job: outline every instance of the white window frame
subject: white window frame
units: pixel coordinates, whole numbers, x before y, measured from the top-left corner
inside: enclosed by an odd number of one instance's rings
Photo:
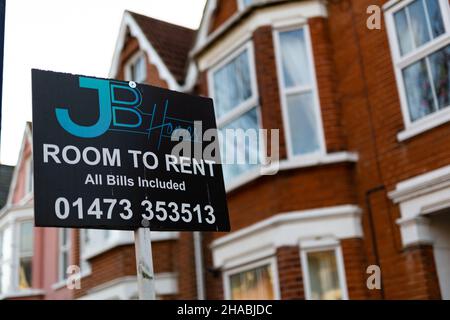
[[[282,113],[284,132],[287,148],[287,157],[291,160],[298,160],[300,161],[326,155],[326,146],[321,109],[320,104],[319,93],[315,68],[315,64],[309,27],[307,23],[297,23],[286,26],[279,27],[273,29],[273,35],[278,83]],[[313,96],[314,110],[316,117],[316,123],[318,130],[319,150],[312,153],[301,155],[295,155],[293,151],[293,146],[290,127],[287,102],[287,95],[292,94],[305,93],[307,92],[311,92]],[[305,37],[306,48],[308,60],[309,70],[311,77],[311,85],[307,86],[298,86],[294,88],[290,88],[286,89],[284,83],[284,77],[281,56],[280,33],[292,31],[302,29],[303,29]]]
[[[125,65],[125,77],[126,81],[135,81],[139,83],[142,83],[146,81],[148,77],[147,63],[147,59],[146,55],[144,51],[138,51],[130,57],[127,61]],[[145,64],[145,78],[143,79],[133,79],[132,76],[131,70],[131,66],[135,64],[139,58],[143,57]]]
[[[223,116],[217,119],[217,128],[222,127],[237,119],[238,118],[255,107],[260,109],[258,89],[256,75],[253,41],[249,41],[228,55],[226,59],[221,60],[218,64],[208,70],[208,85],[210,96],[215,98],[214,77],[215,73],[235,59],[241,54],[247,50],[249,62],[250,77],[252,93],[252,96],[245,101],[236,106],[229,112]],[[259,113],[259,123],[261,126],[261,118]]]
[[[224,296],[226,300],[231,300],[231,286],[230,282],[231,276],[241,273],[253,270],[254,269],[268,265],[271,269],[273,280],[274,300],[280,300],[281,298],[278,270],[276,257],[268,258],[250,263],[224,271],[222,275],[223,284],[224,288]]]
[[[14,238],[17,245],[14,255],[15,255],[16,267],[13,271],[14,279],[15,277],[14,283],[14,287],[18,290],[16,291],[28,290],[32,288],[32,283],[30,283],[30,288],[22,289],[19,288],[20,284],[20,261],[22,257],[31,257],[31,260],[33,260],[34,250],[34,229],[33,220],[29,219],[19,219],[14,222],[15,233]],[[22,256],[20,251],[21,247],[21,238],[22,240],[21,231],[21,223],[31,222],[33,226],[33,230],[32,243],[33,248],[30,256],[26,255]],[[33,264],[32,267],[33,269]],[[33,277],[32,280],[33,282]]]
[[[217,127],[219,130],[254,108],[256,109],[257,115],[258,128],[262,129],[262,118],[256,74],[256,69],[253,41],[249,40],[235,49],[222,60],[208,70],[207,74],[208,90],[211,97],[215,100],[214,74],[244,52],[247,51],[249,67],[252,96],[235,107],[230,111],[224,115],[216,119],[217,123]],[[258,171],[259,173],[259,168],[246,171],[235,177],[228,184],[233,184],[237,181],[246,180],[254,175]],[[264,155],[265,151],[259,148],[260,155],[259,159],[265,159]]]
[[[322,244],[318,243],[308,247],[302,246],[300,247],[301,265],[304,282],[304,286],[305,296],[306,300],[312,300],[309,272],[308,259],[308,253],[315,252],[330,251],[334,251],[335,255],[338,274],[342,295],[342,300],[347,300],[349,299],[346,279],[344,262],[343,255],[341,247],[338,243],[334,244],[324,243]]]
[[[71,261],[71,254],[72,234],[72,230],[70,229],[66,229],[68,234],[68,240],[66,245],[62,245],[62,240],[64,228],[60,228],[58,231],[58,280],[60,283],[64,282],[67,278],[67,270],[62,270],[63,255],[67,254],[68,256],[68,265],[70,265]]]
[[[81,273],[81,277],[84,277],[91,274],[92,270],[91,265],[89,261],[86,256],[87,250],[89,243],[86,243],[86,233],[88,233],[90,229],[79,229],[79,242],[80,254],[79,254]],[[83,267],[83,263],[85,267],[84,269]]]
[[[26,159],[25,166],[26,166],[25,171],[25,194],[24,198],[29,198],[33,193],[33,156],[31,155]]]
[[[399,93],[402,113],[405,129],[396,136],[399,141],[403,141],[407,139],[436,127],[446,122],[450,121],[450,106],[446,108],[436,111],[413,122],[411,121],[402,70],[416,62],[436,52],[450,44],[450,10],[448,0],[438,0],[440,7],[445,29],[445,33],[437,37],[420,47],[415,49],[402,57],[400,51],[397,35],[394,14],[416,0],[403,0],[394,5],[388,2],[385,6],[385,18],[395,73],[397,88]]]

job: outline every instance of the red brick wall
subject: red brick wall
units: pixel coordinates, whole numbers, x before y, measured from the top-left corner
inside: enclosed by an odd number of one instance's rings
[[[80,297],[86,294],[90,289],[115,279],[127,276],[136,276],[135,250],[134,245],[128,245],[124,246],[120,246],[94,257],[89,261],[91,265],[92,274],[82,279],[80,290],[75,290],[75,297]],[[160,241],[152,243],[152,248],[154,267],[154,273],[174,272],[176,253],[176,241],[170,240],[168,241]]]
[[[297,210],[302,210],[348,204],[356,202],[353,187],[352,172],[353,164],[336,164],[295,170],[283,171],[275,176],[264,176],[232,192],[227,195],[232,231],[236,231],[240,229],[279,213]],[[218,238],[223,234],[216,234]]]
[[[136,276],[136,270],[134,250],[134,246],[123,246],[115,248],[95,257],[89,261],[91,264],[92,274],[82,279],[81,284],[81,289],[75,291],[75,296],[79,297],[84,295],[91,289],[102,284],[124,276]]]
[[[277,264],[279,280],[280,296],[282,300],[305,299],[301,263],[298,245],[293,247],[281,247],[277,249]]]
[[[418,246],[402,249],[399,230],[395,222],[400,216],[398,207],[387,198],[387,192],[393,189],[398,181],[450,164],[450,143],[446,137],[450,132],[450,126],[446,124],[404,142],[398,142],[395,135],[404,128],[399,100],[385,28],[371,31],[366,28],[367,6],[374,4],[383,5],[386,0],[345,0],[328,3],[328,18],[313,18],[308,21],[311,36],[327,152],[346,150],[359,152],[359,161],[355,164],[334,164],[281,172],[275,176],[263,177],[228,194],[228,200],[232,231],[238,230],[281,212],[356,203],[363,209],[364,239],[346,239],[341,242],[344,259],[349,297],[353,299],[382,298],[393,299],[417,298],[422,299],[440,297],[432,250],[431,246]],[[256,30],[253,35],[256,67],[262,114],[263,128],[280,128],[281,155],[286,156],[271,28],[267,26]],[[196,297],[195,271],[192,234],[182,232],[179,242],[154,244],[155,268],[156,272],[179,271],[179,298],[192,299]],[[86,289],[120,276],[135,274],[133,246],[124,246],[92,259],[93,275],[83,280],[83,289],[76,292],[77,297]],[[282,247],[277,250],[277,261],[280,280],[281,297],[285,299],[304,299],[299,251],[297,247]],[[212,268],[212,256],[208,247],[213,239],[223,236],[223,233],[205,233],[204,237],[205,275],[207,297],[214,299],[223,297],[222,275]],[[235,0],[221,0],[215,12],[210,31],[215,30],[237,11]],[[382,271],[383,291],[369,291],[366,287],[366,266],[378,263]],[[121,66],[138,49],[136,39],[129,38],[121,56]],[[167,88],[167,83],[158,76],[155,66],[148,64],[149,83]],[[204,72],[199,78],[197,87],[200,94],[207,95],[206,77]],[[117,77],[123,78],[122,70]]]
[[[366,261],[364,244],[362,239],[354,238],[356,239],[345,239],[341,240],[341,245],[344,262],[347,286],[349,299],[367,299],[371,297],[370,293],[366,286],[366,281],[368,276],[365,272],[368,265]],[[372,291],[371,294],[376,294],[376,291]]]
[[[206,297],[213,300],[224,299],[224,294],[222,280],[222,274],[220,270],[215,270],[213,267],[213,263],[212,252],[209,246],[214,238],[214,234],[209,232],[207,233],[203,233],[203,252],[205,268],[205,287]]]
[[[278,81],[275,56],[271,26],[266,26],[258,29],[254,32],[253,39],[257,79],[258,90],[260,98],[262,121],[263,128],[268,129],[279,129],[280,141],[280,158],[286,158],[287,153],[284,135],[282,115],[280,101],[280,95],[278,85]],[[270,138],[268,141],[270,143]]]
[[[326,148],[329,153],[338,151],[347,150],[342,123],[341,108],[337,97],[335,69],[333,61],[332,48],[330,38],[328,20],[324,18],[318,17],[307,20],[309,27],[312,45],[312,52],[314,61],[317,85],[319,96],[320,105],[322,117],[322,122],[325,134],[326,142]]]
[[[367,241],[366,249],[369,260],[373,262],[373,247],[378,249],[384,285],[384,296],[388,299],[411,298],[435,298],[437,280],[434,263],[430,249],[425,247],[418,247],[413,250],[401,248],[399,229],[395,222],[399,217],[399,209],[387,197],[387,192],[394,189],[396,183],[405,179],[440,167],[450,163],[449,142],[445,137],[450,132],[450,126],[447,124],[404,142],[398,142],[396,136],[404,127],[385,25],[381,30],[370,30],[366,29],[366,7],[373,4],[382,5],[387,1],[349,0],[341,3],[329,3],[329,30],[337,79],[336,88],[342,111],[342,119],[345,129],[349,149],[358,151],[360,159],[356,167],[356,183],[359,202],[364,209],[364,229]],[[375,244],[372,240],[366,200],[373,213],[373,227],[375,231]],[[381,185],[380,191],[368,194],[369,190]]]
[[[229,19],[232,15],[238,11],[238,6],[237,1],[239,0],[218,0],[216,9],[211,20],[210,29],[209,31],[210,33],[214,31]]]
[[[174,269],[178,271],[178,277],[179,299],[196,299],[197,297],[195,266],[193,234],[189,232],[180,232],[180,237],[175,249],[175,253],[174,255],[176,268]]]

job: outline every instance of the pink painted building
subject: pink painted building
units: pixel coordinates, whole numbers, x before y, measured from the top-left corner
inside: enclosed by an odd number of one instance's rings
[[[6,204],[0,212],[0,299],[70,299],[72,294],[66,287],[65,282],[60,281],[58,269],[61,264],[58,260],[65,257],[59,253],[59,235],[62,231],[52,228],[34,228],[33,213],[33,177],[32,154],[32,124],[27,122],[18,162],[14,171]],[[67,235],[71,235],[71,231],[66,231],[62,239],[67,239]],[[66,254],[67,258],[70,259],[70,255]]]

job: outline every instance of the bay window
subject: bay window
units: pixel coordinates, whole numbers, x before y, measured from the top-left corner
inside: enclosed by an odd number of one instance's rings
[[[223,168],[224,178],[227,183],[257,166],[257,161],[249,161],[253,156],[258,153],[258,146],[247,141],[240,142],[231,134],[227,135],[227,129],[258,130],[260,127],[260,118],[257,94],[257,89],[253,57],[253,47],[250,42],[242,48],[231,55],[220,64],[209,72],[209,85],[210,91],[215,102],[215,108],[218,128],[222,133],[223,141],[221,141],[223,147],[222,158],[225,162],[225,153],[231,151],[237,158],[246,159],[245,163],[223,163]]]
[[[19,289],[26,289],[31,288],[32,284],[32,268],[33,246],[33,221],[24,221],[19,223],[19,275],[18,273],[19,281]]]
[[[278,75],[280,87],[281,101],[286,139],[287,141],[288,155],[292,157],[323,153],[324,151],[324,141],[320,110],[317,93],[311,50],[309,35],[307,27],[296,27],[283,30],[277,30],[274,34]]]
[[[440,116],[445,112],[450,116],[450,66],[450,13],[448,0],[406,0],[399,3],[386,11],[386,18],[390,42],[392,51],[406,129],[422,126],[424,130],[439,125],[438,121],[447,120]]]
[[[97,230],[84,229],[80,229],[80,235],[79,239],[80,243],[80,264],[81,274],[84,275],[90,274],[91,271],[91,267],[89,262],[86,258],[87,249],[92,241],[91,236],[91,232]]]
[[[339,247],[334,247],[330,248],[322,248],[318,249],[302,250],[302,265],[304,277],[306,299],[313,300],[340,300],[347,299],[347,295],[346,288],[342,254]]]
[[[59,267],[59,280],[63,281],[68,277],[67,271],[70,264],[70,258],[71,240],[70,238],[71,234],[70,229],[62,228],[59,231],[59,255],[58,259]]]
[[[275,261],[270,259],[263,261],[251,265],[229,271],[224,273],[225,277],[224,281],[225,285],[225,293],[226,299],[235,300],[271,300],[278,299],[278,290],[275,281],[276,281],[275,272]]]
[[[139,52],[130,58],[130,59],[127,63],[125,69],[126,75],[126,79],[129,81],[133,81],[141,83],[146,81],[147,77],[147,66],[145,53],[141,52]]]

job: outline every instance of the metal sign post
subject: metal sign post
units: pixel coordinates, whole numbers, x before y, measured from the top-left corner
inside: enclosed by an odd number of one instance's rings
[[[153,265],[151,242],[151,234],[150,229],[146,228],[139,228],[134,231],[135,242],[136,264],[137,270],[138,292],[140,300],[155,300],[156,296],[155,291],[155,283]]]

